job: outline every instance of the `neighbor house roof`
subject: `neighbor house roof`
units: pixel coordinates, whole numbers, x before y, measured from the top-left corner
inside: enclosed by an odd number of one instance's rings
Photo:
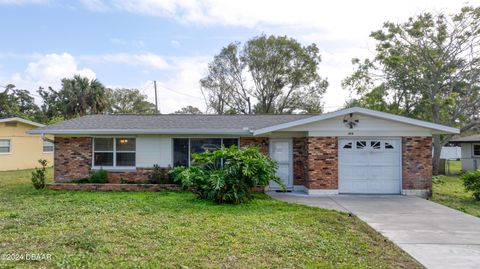
[[[480,134],[476,134],[476,135],[467,136],[463,137],[459,137],[454,139],[451,139],[450,142],[455,143],[461,143],[476,142],[480,142]]]
[[[230,134],[234,135],[249,134],[254,130],[310,117],[314,115],[298,115],[300,114],[288,115],[190,115],[168,114],[158,114],[154,115],[89,115],[31,130],[30,133],[62,134]]]
[[[5,122],[19,122],[23,123],[37,127],[41,127],[45,126],[45,125],[32,121],[18,117],[11,117],[9,118],[4,118],[0,119],[0,123]]]
[[[459,133],[458,129],[442,125],[362,108],[355,107],[318,115],[305,114],[271,115],[180,115],[176,114],[158,115],[89,115],[32,130],[28,133],[45,134],[220,134],[243,135],[260,135],[318,121],[324,120],[352,113],[358,113],[370,116],[432,129],[440,133]]]

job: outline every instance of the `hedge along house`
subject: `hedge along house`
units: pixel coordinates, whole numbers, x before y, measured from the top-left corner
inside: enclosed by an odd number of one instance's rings
[[[109,182],[118,183],[120,178],[135,181],[143,181],[155,163],[162,167],[185,165],[191,165],[191,154],[221,147],[221,145],[258,146],[264,154],[268,154],[279,164],[277,173],[288,189],[305,191],[309,194],[383,194],[430,195],[432,185],[432,134],[459,133],[458,129],[413,119],[361,108],[351,108],[319,115],[96,115],[86,116],[32,130],[36,134],[50,134],[55,136],[54,177],[55,182],[66,182],[88,176],[91,170],[103,168],[109,172]],[[278,189],[273,182],[268,189]]]

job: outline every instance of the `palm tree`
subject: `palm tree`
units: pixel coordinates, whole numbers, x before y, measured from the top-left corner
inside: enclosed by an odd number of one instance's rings
[[[72,79],[62,78],[62,88],[60,92],[64,104],[63,110],[63,114],[69,118],[77,116],[81,116],[89,114],[93,114],[102,113],[108,110],[109,106],[109,103],[105,86],[95,79],[91,80],[85,77],[81,77],[80,75],[75,75]]]

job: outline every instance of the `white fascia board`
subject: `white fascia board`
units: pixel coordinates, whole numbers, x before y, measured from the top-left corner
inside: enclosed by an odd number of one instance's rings
[[[10,122],[15,121],[23,123],[34,126],[39,127],[44,127],[45,125],[35,122],[25,119],[18,117],[14,117],[10,118],[0,119],[0,123],[3,122]]]
[[[384,112],[377,111],[358,107],[350,108],[327,113],[312,117],[290,122],[264,128],[259,129],[254,132],[254,136],[289,128],[301,125],[324,120],[352,113],[359,113],[365,115],[398,122],[409,124],[426,128],[438,131],[442,133],[447,133],[456,134],[461,133],[459,129],[429,122],[396,115]]]
[[[43,129],[34,129],[27,132],[33,134],[41,134],[64,135],[107,135],[124,134],[128,135],[149,134],[164,134],[181,135],[185,134],[189,135],[200,134],[227,135],[238,135],[249,136],[253,134],[248,130],[240,130],[208,129],[90,129],[68,130],[55,130]]]

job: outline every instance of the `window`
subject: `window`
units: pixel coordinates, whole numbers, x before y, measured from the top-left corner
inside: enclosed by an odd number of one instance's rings
[[[195,153],[201,153],[207,151],[213,151],[219,149],[223,146],[224,147],[229,147],[233,145],[238,146],[239,142],[239,138],[177,138],[173,140],[173,160],[174,166],[189,166],[191,162],[192,155]]]
[[[391,144],[387,142],[385,142],[385,149],[394,149],[394,146]]]
[[[0,154],[3,153],[10,153],[11,149],[10,144],[10,140],[6,139],[2,139],[1,141],[0,139]]]
[[[52,141],[47,140],[43,140],[43,152],[46,153],[50,153],[54,151],[54,145]]]
[[[381,142],[379,141],[372,141],[371,140],[370,145],[373,149],[381,149]]]
[[[135,138],[94,138],[94,167],[134,167],[136,163],[136,142]]]
[[[477,144],[473,145],[473,155],[476,156],[480,156],[480,144]]]
[[[366,147],[367,143],[366,141],[357,141],[356,144],[356,148],[359,149],[364,149]]]
[[[345,149],[351,149],[352,147],[352,142],[350,142],[346,143],[343,147]]]

